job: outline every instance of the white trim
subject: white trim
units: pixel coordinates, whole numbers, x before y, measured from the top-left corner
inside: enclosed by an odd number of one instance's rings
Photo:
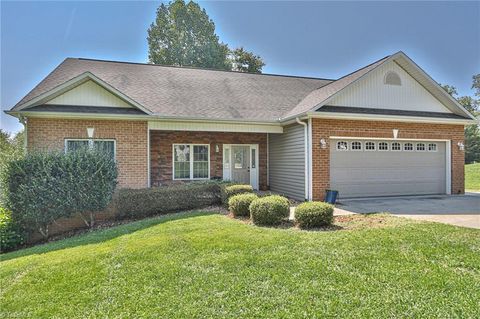
[[[308,152],[309,168],[308,166],[309,184],[308,194],[307,198],[309,202],[313,200],[313,154],[312,148],[313,146],[312,142],[313,138],[312,131],[312,127],[313,127],[311,118],[308,118]]]
[[[210,144],[188,143],[172,143],[172,180],[194,181],[195,180],[210,180],[210,165],[211,167],[210,158]],[[174,172],[175,164],[175,145],[188,145],[190,149],[189,152],[189,156],[190,156],[189,160],[190,172],[190,178],[175,178],[175,170]],[[206,178],[193,178],[194,170],[193,172],[193,167],[194,159],[193,161],[194,151],[194,146],[207,146],[208,150],[208,177]]]
[[[467,125],[476,124],[479,122],[477,120],[461,119],[453,119],[439,118],[425,117],[403,116],[392,115],[362,114],[347,113],[325,112],[310,112],[306,114],[312,118],[339,119],[359,120],[372,121],[385,121],[396,122],[419,123],[449,124]]]
[[[451,142],[452,141],[448,140],[446,142],[446,194],[451,195],[452,191],[451,186],[451,172],[452,168],[451,159]]]
[[[296,118],[296,122],[304,127],[304,167],[305,165],[304,172],[304,198],[308,200],[309,180],[309,170],[308,149],[308,124],[302,121],[298,118]]]
[[[210,122],[206,121],[198,122],[176,121],[148,121],[148,128],[151,130],[185,131],[219,132],[236,132],[259,133],[283,133],[283,127],[279,124],[270,124],[238,123],[216,122]]]
[[[113,140],[114,146],[114,159],[116,162],[116,140],[114,139],[94,138],[64,138],[64,153],[66,154],[68,150],[67,151],[67,147],[68,141],[87,141],[90,149],[91,147],[92,149],[94,141],[103,141],[112,142]]]
[[[150,153],[150,131],[147,127],[147,186],[148,188],[151,187],[151,172]]]
[[[267,142],[266,146],[267,150],[267,161],[266,166],[267,172],[267,187],[271,186],[270,185],[270,180],[269,167],[270,167],[269,163],[270,159],[269,146],[269,133],[267,133]]]
[[[361,137],[332,136],[330,136],[329,139],[334,140],[346,139],[355,140],[387,140],[395,142],[401,142],[399,141],[409,142],[413,142],[417,141],[424,142],[445,142],[446,146],[446,153],[445,157],[446,167],[446,194],[451,195],[451,185],[452,181],[451,176],[452,163],[451,158],[451,140],[445,139],[421,139],[415,138],[417,139],[399,138],[395,139],[393,138]],[[404,143],[401,143],[401,149],[403,152]]]
[[[105,89],[123,100],[128,103],[149,114],[152,112],[146,108],[123,93],[104,81],[99,78],[90,72],[87,71],[75,77],[32,99],[16,107],[13,111],[19,111],[26,108],[36,105],[44,103],[70,90],[87,81],[87,80],[91,80]]]

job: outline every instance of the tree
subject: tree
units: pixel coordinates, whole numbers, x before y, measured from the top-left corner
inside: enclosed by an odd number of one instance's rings
[[[480,162],[480,129],[478,124],[474,124],[466,127],[465,130],[465,163]],[[446,85],[441,86],[460,103],[465,109],[478,118],[480,114],[478,111],[480,102],[480,99],[476,99],[470,96],[465,96],[459,97],[456,89],[454,86]],[[480,98],[480,73],[472,77],[473,80],[472,89],[476,89],[474,95]]]
[[[0,205],[4,204],[5,178],[5,173],[8,163],[14,160],[19,159],[24,156],[24,131],[20,131],[18,134],[12,135],[0,129]]]
[[[232,70],[236,71],[252,73],[261,73],[262,68],[265,64],[261,58],[261,57],[251,52],[247,51],[242,47],[241,47],[231,51],[230,58],[232,62]]]
[[[192,1],[187,3],[183,0],[175,0],[167,4],[161,4],[156,13],[156,19],[150,26],[148,30],[149,59],[150,63],[180,66],[189,66],[227,70],[236,70],[244,72],[255,72],[260,73],[264,63],[260,57],[241,48],[230,50],[228,46],[219,40],[215,32],[215,24],[198,4]]]

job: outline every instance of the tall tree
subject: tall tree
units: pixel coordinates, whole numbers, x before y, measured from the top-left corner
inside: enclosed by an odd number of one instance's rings
[[[230,58],[232,62],[232,70],[237,71],[253,73],[261,73],[262,68],[265,64],[261,58],[261,57],[251,52],[247,51],[242,47],[241,47],[231,51]]]
[[[465,162],[468,163],[476,162],[480,162],[480,129],[478,124],[474,124],[466,127],[465,130]],[[460,103],[465,109],[478,118],[480,115],[479,108],[480,100],[474,98],[470,96],[466,96],[458,97],[458,93],[455,87],[448,85],[441,86]],[[472,87],[475,91],[474,95],[480,98],[480,74],[472,76],[473,82]]]
[[[244,72],[260,72],[264,64],[260,57],[241,48],[230,51],[227,45],[221,42],[215,32],[215,24],[198,4],[192,1],[187,3],[183,0],[175,0],[167,4],[161,4],[157,10],[156,19],[148,28],[149,62],[156,64],[183,66],[189,66],[227,70],[236,70]]]

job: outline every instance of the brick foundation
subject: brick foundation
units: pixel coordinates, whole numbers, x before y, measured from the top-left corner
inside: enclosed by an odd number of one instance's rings
[[[417,123],[385,122],[375,121],[364,121],[321,119],[312,119],[312,174],[313,180],[312,187],[314,200],[323,200],[325,194],[325,190],[329,188],[330,176],[330,136],[357,137],[392,138],[393,136],[392,129],[399,129],[398,138],[427,139],[443,139],[451,141],[451,161],[452,165],[451,174],[451,188],[452,194],[464,194],[464,151],[460,151],[456,144],[461,141],[464,142],[464,127],[461,125],[452,125]],[[327,146],[324,150],[320,146],[320,141],[323,137],[327,142]]]
[[[222,178],[223,174],[223,144],[259,144],[259,187],[263,190],[267,189],[267,134],[263,133],[241,133],[219,132],[198,132],[176,131],[150,131],[150,151],[151,185],[158,186],[171,183],[173,170],[172,165],[172,144],[180,143],[210,144],[210,177],[215,177]],[[219,149],[218,153],[215,151],[217,144]]]

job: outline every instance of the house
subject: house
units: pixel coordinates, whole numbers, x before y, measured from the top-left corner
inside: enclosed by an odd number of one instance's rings
[[[103,149],[116,159],[119,169],[119,187],[139,188],[164,185],[177,181],[224,179],[250,184],[256,189],[276,191],[296,199],[321,200],[327,189],[337,189],[342,197],[432,194],[459,194],[464,192],[464,126],[476,122],[475,118],[401,51],[377,61],[337,80],[264,74],[253,74],[183,67],[176,67],[74,58],[67,58],[7,113],[18,118],[25,125],[28,150],[51,149],[70,151],[84,145],[93,145]]]

